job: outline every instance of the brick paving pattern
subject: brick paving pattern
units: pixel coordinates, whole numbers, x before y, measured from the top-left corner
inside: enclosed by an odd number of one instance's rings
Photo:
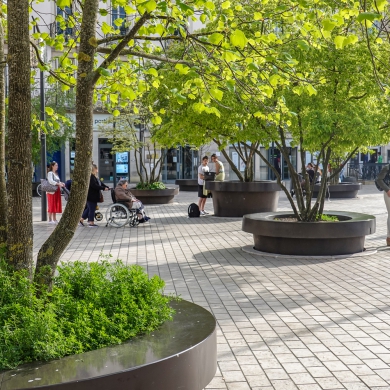
[[[250,390],[277,390],[390,389],[390,252],[385,245],[387,216],[382,194],[373,186],[364,186],[358,199],[332,200],[326,203],[326,209],[364,212],[377,216],[377,232],[366,238],[366,249],[377,249],[377,253],[364,257],[322,258],[277,258],[244,253],[241,248],[252,243],[252,236],[241,231],[241,218],[218,218],[211,215],[193,219],[187,218],[187,205],[196,200],[196,193],[180,193],[174,204],[146,206],[148,213],[152,218],[151,222],[135,228],[106,228],[102,221],[99,229],[78,228],[71,243],[62,257],[63,261],[73,260],[96,261],[101,254],[119,258],[128,264],[140,264],[151,275],[158,275],[166,281],[165,292],[174,294],[207,308],[218,319],[218,371],[207,389]],[[40,220],[40,199],[34,198],[34,248],[35,254],[54,226]],[[289,210],[289,205],[285,195],[281,194],[278,210]],[[106,193],[106,201],[101,208],[103,213],[110,201]],[[208,200],[205,208],[212,212],[212,202]]]

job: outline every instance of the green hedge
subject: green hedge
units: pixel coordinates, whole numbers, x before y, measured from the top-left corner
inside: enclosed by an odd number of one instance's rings
[[[58,269],[58,275],[55,279],[52,291],[44,293],[38,298],[36,294],[36,288],[29,280],[26,272],[13,272],[8,269],[4,262],[0,262],[0,369],[13,368],[25,362],[48,360],[96,349],[106,346],[120,343],[137,335],[154,330],[166,320],[172,319],[173,310],[169,306],[169,301],[173,298],[162,295],[164,283],[157,275],[150,279],[140,266],[126,266],[120,261],[113,263],[104,261],[96,263],[73,262],[63,263]]]

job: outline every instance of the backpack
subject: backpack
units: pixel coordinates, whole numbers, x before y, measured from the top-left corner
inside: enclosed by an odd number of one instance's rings
[[[198,205],[194,203],[193,203],[189,205],[188,210],[188,217],[191,218],[196,217],[200,217],[200,211]]]
[[[383,180],[385,184],[389,187],[390,187],[390,165],[387,173],[384,179]],[[377,181],[379,179],[375,179],[375,184],[377,188],[379,191],[383,191],[383,190],[379,185]]]

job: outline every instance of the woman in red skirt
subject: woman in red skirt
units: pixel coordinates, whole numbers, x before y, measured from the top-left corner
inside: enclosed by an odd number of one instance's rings
[[[57,224],[58,222],[56,219],[56,213],[62,213],[61,191],[60,187],[64,187],[64,183],[60,182],[59,176],[57,175],[58,165],[54,160],[49,167],[47,178],[48,182],[53,185],[57,185],[57,190],[52,193],[47,192],[48,206],[49,223],[53,224]]]

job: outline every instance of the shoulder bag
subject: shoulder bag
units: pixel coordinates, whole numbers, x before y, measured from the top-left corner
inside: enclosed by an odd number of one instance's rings
[[[41,190],[45,192],[56,192],[58,188],[58,186],[57,185],[53,185],[49,183],[47,179],[41,179]]]

